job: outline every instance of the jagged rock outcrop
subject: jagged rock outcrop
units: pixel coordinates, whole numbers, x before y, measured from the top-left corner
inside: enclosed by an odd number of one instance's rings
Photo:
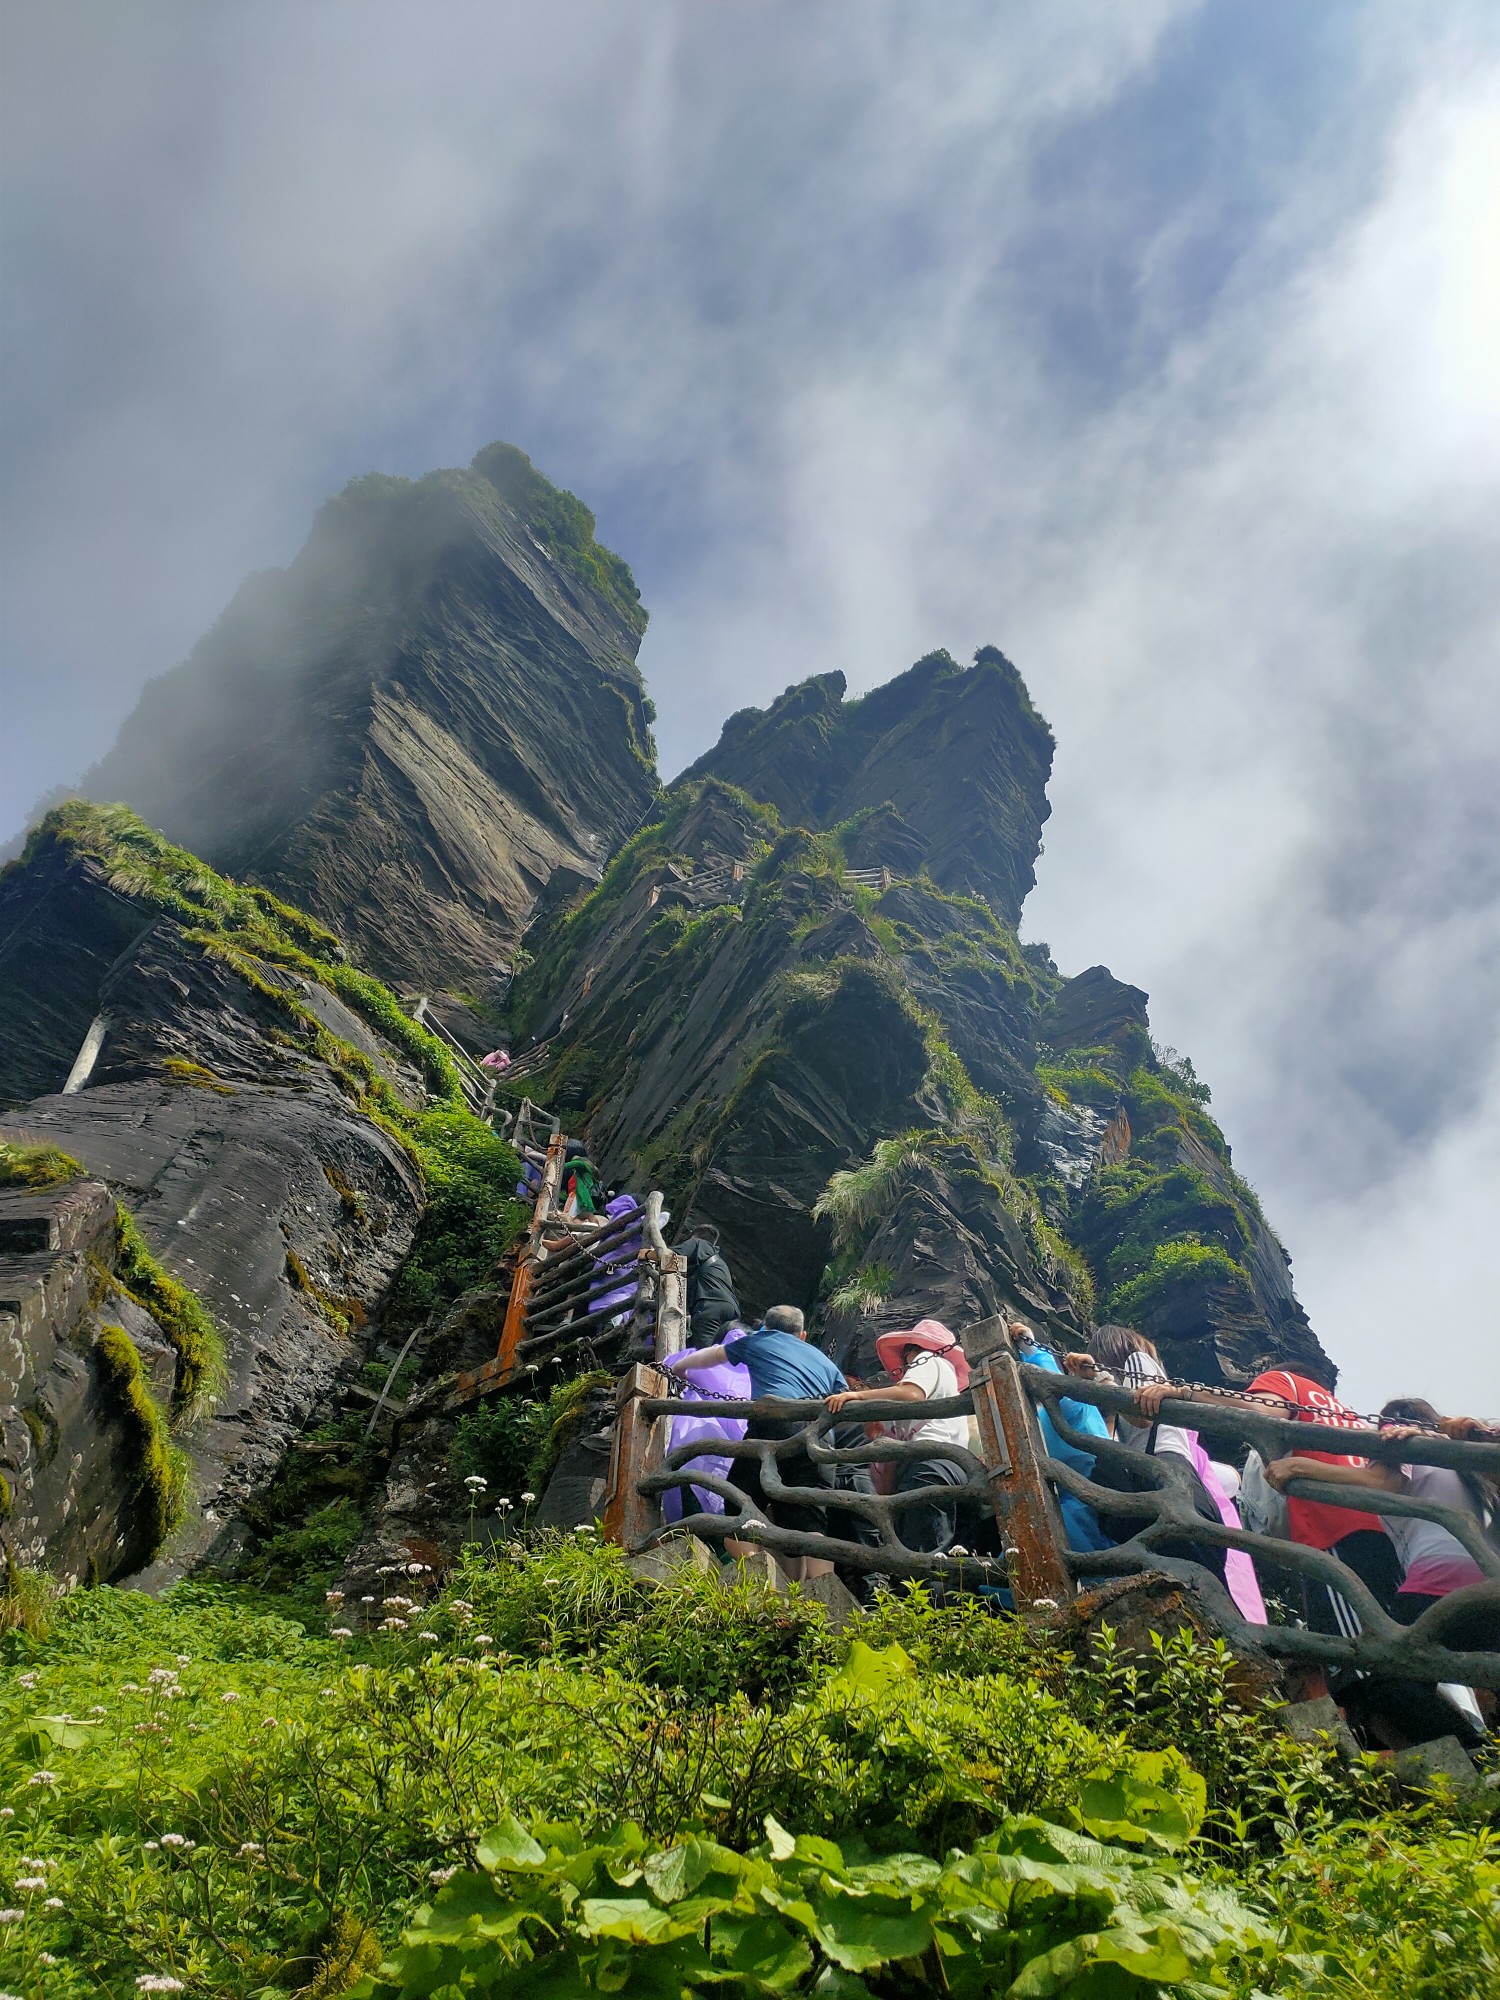
[[[87,797],[126,802],[167,836],[227,873],[266,886],[332,926],[367,967],[400,984],[482,992],[511,953],[539,893],[557,872],[588,882],[641,819],[656,788],[650,714],[634,658],[646,620],[627,566],[593,539],[593,518],[574,497],[551,486],[514,447],[496,444],[478,454],[471,469],[436,472],[416,481],[369,475],[322,508],[307,544],[289,568],[253,576],[185,664],[149,685],[111,752],[83,780]]]
[[[1012,928],[1035,878],[1033,868],[1049,807],[1045,794],[1054,746],[1051,732],[1033,707],[1018,670],[994,647],[983,647],[967,669],[939,651],[860,699],[847,701],[842,673],[821,674],[790,688],[767,710],[743,709],[726,721],[719,743],[684,774],[687,779],[716,776],[775,808],[786,824],[821,829],[870,814],[876,823],[852,829],[847,856],[852,867],[886,864],[904,874],[924,866],[942,889],[984,898]]]
[[[0,1532],[18,1562],[48,1567],[66,1580],[105,1579],[127,1571],[151,1552],[152,1528],[142,1439],[99,1337],[101,1325],[112,1325],[129,1340],[145,1379],[161,1403],[170,1401],[177,1359],[162,1329],[116,1280],[116,1204],[108,1190],[96,1182],[74,1182],[49,1188],[0,1191]]]

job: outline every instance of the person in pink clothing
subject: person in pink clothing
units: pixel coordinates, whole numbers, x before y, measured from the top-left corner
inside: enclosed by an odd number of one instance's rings
[[[940,1322],[928,1319],[909,1329],[882,1334],[875,1343],[883,1368],[896,1379],[891,1385],[839,1391],[826,1399],[831,1413],[856,1412],[861,1402],[894,1400],[918,1405],[957,1396],[970,1382],[970,1366],[954,1334]],[[931,1457],[900,1462],[893,1489],[896,1494],[921,1492],[929,1496],[900,1510],[896,1530],[909,1549],[938,1554],[952,1545],[957,1535],[957,1499],[952,1490],[965,1484],[968,1475],[962,1464],[935,1451]],[[925,1416],[914,1408],[911,1418],[885,1422],[881,1428],[891,1437],[936,1446],[967,1446],[968,1430],[965,1416]]]

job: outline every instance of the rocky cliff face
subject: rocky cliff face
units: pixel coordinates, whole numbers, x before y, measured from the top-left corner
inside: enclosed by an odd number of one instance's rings
[[[253,576],[186,664],[150,684],[112,751],[83,781],[89,798],[125,801],[167,836],[233,876],[264,884],[332,926],[371,970],[412,987],[482,991],[514,947],[541,889],[561,870],[587,881],[642,817],[656,787],[648,709],[634,659],[645,620],[628,568],[593,539],[593,517],[508,445],[491,445],[467,471],[440,471],[416,481],[369,476],[323,508],[306,545],[289,569]]]
[[[775,808],[786,824],[823,829],[867,817],[846,843],[851,866],[869,866],[867,856],[907,874],[923,867],[942,889],[987,900],[1004,923],[1014,927],[1030,888],[1043,825],[1050,811],[1045,792],[1053,750],[1052,734],[1033,707],[1018,671],[996,648],[984,647],[967,670],[942,651],[929,655],[896,679],[855,701],[846,701],[842,674],[819,675],[789,689],[768,710],[744,709],[727,720],[719,744],[683,775],[719,777]]]
[[[382,1092],[396,1106],[427,1101],[418,1063],[313,974],[305,947],[321,934],[221,882],[123,817],[74,806],[52,816],[0,880],[0,999],[9,1014],[34,1026],[0,1048],[0,1085],[14,1102],[40,1083],[43,1091],[0,1119],[0,1141],[58,1148],[122,1201],[165,1270],[196,1294],[217,1328],[224,1360],[212,1410],[180,1428],[193,1465],[193,1516],[171,1546],[176,1571],[211,1547],[337,1379],[361,1356],[363,1329],[409,1249],[426,1197],[411,1149],[370,1114]],[[150,1322],[123,1309],[80,1306],[83,1261],[63,1285],[56,1256],[47,1285],[30,1284],[33,1325],[21,1345],[36,1424],[88,1467],[98,1455],[86,1442],[97,1432],[94,1341],[100,1324],[121,1324],[153,1371]],[[75,1550],[62,1508],[87,1511],[82,1493],[65,1480],[55,1492],[11,1453],[4,1474],[31,1496],[32,1536],[108,1573],[149,1547],[150,1536],[126,1534],[117,1563],[106,1562],[94,1533]],[[73,1061],[93,1027],[97,1054],[86,1074]]]

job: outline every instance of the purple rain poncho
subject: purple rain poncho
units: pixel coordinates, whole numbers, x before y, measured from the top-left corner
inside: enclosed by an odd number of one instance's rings
[[[680,1414],[672,1418],[668,1448],[701,1440],[710,1447],[689,1462],[712,1476],[727,1477],[734,1460],[711,1449],[713,1442],[738,1441],[745,1436],[747,1424],[744,1418],[706,1413],[702,1416]],[[686,1399],[722,1399],[749,1400],[752,1394],[749,1371],[744,1366],[727,1362],[700,1369],[674,1383],[674,1393]],[[710,1490],[694,1485],[691,1489],[700,1512],[721,1514],[726,1510],[723,1498]],[[682,1519],[684,1511],[684,1490],[676,1487],[663,1494],[663,1517],[671,1523]]]

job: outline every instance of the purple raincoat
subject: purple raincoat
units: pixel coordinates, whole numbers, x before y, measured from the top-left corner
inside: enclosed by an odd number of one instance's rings
[[[712,1398],[750,1400],[752,1393],[749,1371],[741,1365],[724,1362],[683,1377],[674,1392],[686,1399]],[[702,1416],[676,1415],[671,1422],[669,1447],[701,1440],[710,1447],[714,1441],[741,1440],[748,1426],[743,1418],[706,1413]],[[733,1459],[710,1449],[696,1455],[690,1463],[715,1476],[727,1478]],[[701,1512],[721,1514],[726,1510],[722,1496],[695,1485],[691,1489]],[[684,1489],[674,1488],[663,1495],[663,1516],[669,1522],[683,1518]]]

